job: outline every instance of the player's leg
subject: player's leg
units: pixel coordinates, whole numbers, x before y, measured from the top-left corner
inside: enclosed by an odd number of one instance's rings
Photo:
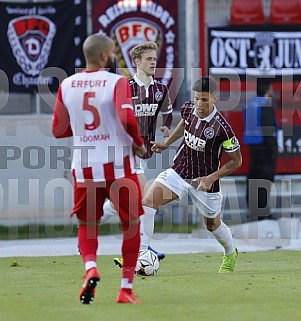
[[[187,191],[199,211],[204,217],[207,228],[222,246],[224,250],[224,257],[223,262],[218,273],[231,272],[234,270],[235,261],[237,256],[237,250],[233,243],[233,239],[231,231],[227,225],[222,221],[220,216],[222,205],[222,193],[208,193],[200,191],[196,191],[196,189],[192,188]]]
[[[117,297],[117,303],[141,303],[136,298],[132,292],[135,270],[140,244],[140,227],[139,216],[143,213],[141,192],[137,176],[132,174],[131,176],[121,179],[116,180],[111,186],[110,191],[110,197],[119,214],[123,233],[122,252],[123,263],[122,272],[121,287]]]
[[[140,173],[138,176],[143,198],[146,193],[149,187],[146,177],[144,173]],[[165,258],[165,254],[156,250],[149,245],[148,248],[150,250],[156,254],[159,260],[163,260]],[[141,219],[143,220],[142,216]]]
[[[154,230],[154,218],[158,208],[172,200],[177,198],[177,195],[173,196],[171,191],[166,187],[160,183],[154,181],[143,199],[143,205],[144,214],[140,216],[140,235],[141,237],[140,250],[144,250],[149,249],[155,253],[160,255],[161,259],[165,257],[165,254],[156,251],[150,247],[150,243],[153,236]],[[117,266],[121,268],[124,264],[123,260],[118,257],[114,258],[114,262]],[[169,193],[170,197],[166,197]],[[164,199],[163,194],[165,197]]]
[[[147,165],[146,160],[143,160],[137,157],[137,159],[136,157],[138,169],[137,167],[137,173],[142,193],[143,196],[146,185],[146,178],[144,174],[144,171]],[[114,215],[118,214],[118,213],[115,207],[112,202],[108,199],[104,204],[103,209],[103,215],[101,219],[101,223],[103,223],[109,221]]]
[[[205,221],[207,228],[222,246],[224,250],[224,254],[223,261],[219,269],[219,273],[223,273],[232,272],[235,266],[235,262],[238,254],[237,248],[233,244],[233,239],[232,234],[230,229],[220,218],[220,214],[213,218],[206,218],[205,216]]]
[[[143,197],[144,196],[149,186],[148,186],[146,177],[144,173],[147,166],[147,160],[137,158],[137,174]],[[117,212],[114,206],[110,200],[107,200],[104,205],[104,213],[101,220],[102,223],[108,221],[111,217],[117,213]],[[154,249],[150,246],[147,248],[152,251],[158,256],[159,260],[161,260],[165,258],[165,254]],[[123,264],[123,260],[120,258],[116,257],[115,259],[114,257],[114,262],[117,266],[121,268]],[[154,217],[150,219],[154,220]],[[148,220],[147,217],[146,220]]]
[[[103,213],[104,213],[101,219],[101,223],[107,222],[108,221],[114,216],[117,214],[117,211],[112,203],[109,199],[107,199],[104,204],[103,207]]]
[[[103,203],[104,199],[104,188],[97,188],[95,184],[91,183],[85,184],[85,186],[79,186],[79,184],[75,182],[74,187],[74,204],[73,213],[76,213],[78,220],[78,245],[83,260],[86,273],[85,276],[85,280],[79,295],[81,303],[88,304],[92,302],[94,298],[97,284],[100,282],[100,274],[97,268],[98,229],[101,214],[101,210],[97,204],[97,200]]]
[[[181,190],[182,178],[172,170],[168,168],[168,170],[159,174],[158,176],[148,189],[142,201],[143,205],[144,213],[140,218],[140,231],[141,239],[140,250],[144,250],[149,248],[151,240],[153,236],[154,230],[154,218],[157,211],[160,207],[178,198],[183,196],[184,192],[185,191]],[[114,262],[118,267],[122,268],[123,261],[118,258],[114,258]]]
[[[174,187],[181,184],[176,180],[181,179],[174,171],[170,169],[166,171],[159,174],[147,191],[143,199],[143,203],[144,213],[140,219],[141,241],[140,250],[144,250],[148,248],[153,237],[154,229],[154,218],[157,211],[160,207],[174,200],[179,198],[181,193],[180,189]]]
[[[90,304],[94,299],[97,284],[99,284],[100,280],[100,274],[97,268],[97,264],[96,262],[97,256],[96,256],[98,244],[97,239],[98,231],[98,227],[99,223],[90,225],[85,222],[79,221],[78,234],[78,241],[79,247],[84,264],[86,273],[85,274],[85,280],[79,295],[81,303],[86,304]]]
[[[136,170],[141,174],[137,174],[138,180],[139,180],[140,188],[142,192],[142,196],[145,190],[146,184],[146,178],[144,174],[145,173],[141,171],[143,170]],[[117,267],[122,268],[123,264],[123,259],[119,257],[115,257],[113,260],[116,266],[119,266]],[[166,254],[160,253],[161,255],[161,259],[163,257],[164,259],[165,255]],[[104,216],[106,215],[104,212]],[[102,221],[103,223],[103,219],[102,217]],[[153,251],[155,252],[154,249]]]

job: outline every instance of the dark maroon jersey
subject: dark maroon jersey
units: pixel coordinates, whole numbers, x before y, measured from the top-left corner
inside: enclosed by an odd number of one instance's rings
[[[185,123],[184,132],[184,138],[180,145],[174,158],[172,168],[184,179],[189,181],[194,178],[206,176],[218,170],[220,166],[220,160],[222,151],[231,152],[237,150],[240,146],[231,127],[222,115],[217,110],[215,106],[211,114],[202,120],[196,113],[193,102],[186,102],[181,109],[181,114]],[[210,192],[217,192],[220,190],[219,181],[215,181]]]
[[[168,90],[166,86],[160,82],[154,79],[152,81],[147,87],[138,79],[136,75],[131,80],[130,78],[129,82],[131,89],[134,108],[134,112],[139,124],[140,128],[141,135],[144,139],[144,143],[147,149],[147,154],[142,158],[150,158],[152,154],[150,141],[154,141],[155,137],[157,118],[160,111],[162,115],[166,115],[172,113],[172,105],[170,99]]]

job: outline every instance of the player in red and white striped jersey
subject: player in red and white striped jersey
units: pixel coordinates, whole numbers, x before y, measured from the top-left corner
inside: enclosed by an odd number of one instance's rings
[[[224,258],[219,273],[233,272],[238,249],[234,247],[230,229],[221,219],[222,194],[220,190],[220,178],[230,174],[241,166],[242,160],[239,143],[231,127],[225,119],[217,110],[215,106],[217,84],[213,79],[206,77],[200,79],[193,85],[194,95],[194,101],[186,103],[181,110],[182,118],[175,130],[163,143],[153,142],[153,151],[161,152],[178,139],[184,137],[173,160],[173,167],[158,175],[143,199],[144,213],[154,218],[156,211],[163,205],[188,194],[204,218],[208,229],[224,248]],[[223,151],[227,153],[230,160],[220,168],[221,155]],[[154,230],[148,229],[147,235],[142,237],[141,242],[149,243]]]
[[[131,57],[136,67],[136,73],[133,78],[129,80],[134,107],[134,112],[139,124],[141,134],[144,140],[144,143],[147,149],[147,154],[141,159],[137,160],[139,164],[137,172],[143,194],[146,190],[146,179],[144,172],[147,166],[147,161],[153,154],[150,141],[155,140],[155,135],[158,115],[161,113],[163,118],[163,123],[160,128],[164,137],[168,137],[170,128],[172,121],[172,104],[169,96],[169,92],[167,87],[159,81],[153,78],[156,68],[158,46],[153,42],[147,42],[136,45],[131,51]],[[104,206],[104,215],[102,218],[102,222],[106,221],[116,213],[110,202],[106,202]],[[160,260],[166,256],[163,253],[159,253],[151,248],[158,256]],[[143,250],[149,247],[142,243],[139,249]],[[141,221],[148,220],[147,215],[140,217]],[[118,264],[118,258],[114,261],[118,265],[123,263]],[[144,234],[143,229],[140,234]]]
[[[85,265],[86,273],[86,278],[80,294],[80,301],[85,304],[89,304],[93,300],[96,286],[100,279],[96,262],[98,227],[103,212],[102,207],[106,198],[111,199],[119,214],[121,220],[123,233],[123,242],[122,249],[124,264],[122,275],[121,288],[117,299],[117,303],[139,303],[132,293],[134,273],[140,242],[139,217],[144,212],[141,203],[141,191],[136,172],[135,154],[142,158],[146,151],[133,110],[130,87],[127,78],[108,72],[105,68],[111,68],[114,62],[114,43],[109,37],[94,34],[84,41],[83,49],[86,61],[86,70],[71,76],[62,82],[59,88],[54,108],[52,129],[54,137],[59,138],[73,136],[74,148],[72,166],[72,171],[74,178],[74,205],[72,213],[76,214],[79,222],[78,237],[79,248]]]

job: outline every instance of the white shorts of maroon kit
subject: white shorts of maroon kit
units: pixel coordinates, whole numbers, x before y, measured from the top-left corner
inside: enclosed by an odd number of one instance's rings
[[[146,173],[145,172],[146,167],[147,169],[147,159],[141,159],[143,158],[136,157],[136,173],[137,175],[142,174]]]
[[[208,193],[203,191],[198,191],[184,180],[181,176],[176,173],[173,169],[170,168],[165,171],[159,174],[155,181],[159,182],[165,186],[173,192],[181,199],[187,194],[188,194],[198,210],[201,214],[208,218],[214,218],[221,213],[222,201],[223,197],[221,192],[212,193]]]

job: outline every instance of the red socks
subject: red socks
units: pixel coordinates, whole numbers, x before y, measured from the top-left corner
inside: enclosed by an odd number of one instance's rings
[[[137,258],[140,246],[140,224],[138,223],[136,224],[128,224],[130,225],[124,224],[123,227],[123,240],[122,249],[123,263],[123,267],[128,268],[135,268],[137,260]]]
[[[94,261],[96,262],[98,243],[98,226],[94,226],[80,225],[78,229],[78,243],[81,255],[85,264],[87,262],[90,261]]]

